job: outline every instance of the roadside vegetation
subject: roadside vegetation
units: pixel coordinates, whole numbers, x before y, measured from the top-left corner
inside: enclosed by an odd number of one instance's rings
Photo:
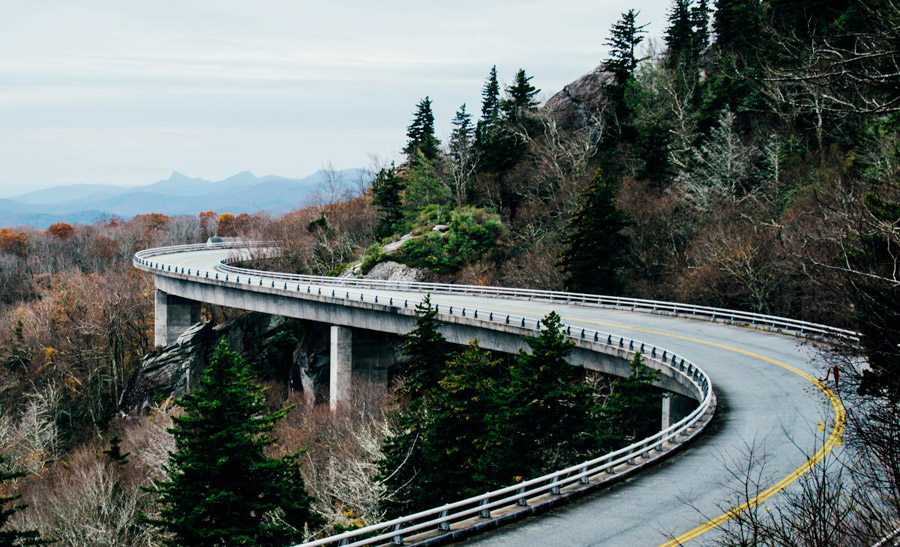
[[[480,108],[460,105],[445,143],[436,137],[430,97],[414,104],[402,163],[373,163],[369,179],[349,182],[326,168],[318,197],[307,207],[278,217],[205,211],[192,218],[150,214],[73,226],[61,222],[46,229],[0,228],[0,497],[4,526],[21,545],[40,537],[65,545],[154,545],[182,537],[173,515],[179,448],[177,431],[196,417],[189,401],[155,400],[142,415],[119,416],[118,400],[141,357],[153,350],[153,280],[130,266],[134,252],[148,247],[201,242],[214,235],[280,242],[280,256],[252,258],[254,267],[335,276],[361,260],[363,274],[384,261],[400,262],[440,281],[614,294],[732,308],[809,320],[858,330],[861,348],[834,348],[826,363],[841,370],[840,394],[851,410],[841,458],[814,470],[778,511],[755,508],[735,519],[725,541],[729,545],[852,545],[873,543],[900,521],[900,326],[900,90],[898,86],[900,10],[894,0],[828,2],[673,1],[661,43],[649,43],[639,12],[629,9],[597,46],[601,67],[542,104],[531,76],[519,69],[506,84],[494,67],[487,71]],[[633,377],[612,383],[562,364],[568,351],[551,315],[528,351],[514,357],[491,355],[477,345],[450,349],[440,338],[427,305],[403,346],[407,367],[396,389],[357,385],[363,406],[331,413],[271,380],[263,393],[244,385],[256,408],[261,396],[276,419],[257,432],[253,466],[273,465],[303,488],[276,494],[292,500],[306,527],[267,505],[256,541],[359,527],[384,517],[532,476],[597,451],[629,443],[654,427],[630,409],[656,405],[651,374],[635,359]],[[750,464],[739,471],[749,484],[738,500],[766,485]],[[234,312],[205,306],[204,319],[220,322]],[[384,249],[409,234],[396,253]]]

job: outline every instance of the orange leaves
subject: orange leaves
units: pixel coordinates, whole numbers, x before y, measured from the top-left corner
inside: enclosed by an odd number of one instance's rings
[[[27,235],[21,232],[11,230],[3,227],[0,231],[0,251],[15,255],[23,258],[28,255],[28,251],[29,241]]]
[[[75,230],[70,224],[63,222],[58,222],[48,227],[46,231],[50,234],[60,239],[65,239],[69,237],[73,234]]]

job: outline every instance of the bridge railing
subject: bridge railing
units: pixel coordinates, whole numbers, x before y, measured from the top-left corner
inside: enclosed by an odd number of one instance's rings
[[[563,325],[564,333],[582,346],[619,348],[625,354],[643,353],[649,366],[681,378],[679,382],[694,392],[699,404],[687,417],[654,435],[618,450],[552,473],[459,501],[305,544],[309,547],[323,545],[367,545],[383,542],[402,543],[402,538],[429,532],[444,532],[469,520],[491,518],[492,511],[521,509],[531,503],[611,480],[626,467],[673,449],[702,430],[711,418],[715,408],[715,397],[710,380],[705,372],[687,359],[641,341],[596,330]],[[153,249],[140,252],[134,258],[135,265],[147,270],[173,274],[203,282],[216,282],[278,290],[292,296],[314,295],[405,309],[413,307],[421,300],[404,298],[402,302],[394,297],[375,294],[364,290],[388,288],[421,292],[454,292],[451,285],[426,283],[382,282],[371,284],[357,283],[352,279],[335,282],[334,278],[290,275],[220,265],[215,271],[192,269],[152,260],[157,256],[174,253],[209,249],[205,244]],[[455,318],[464,317],[475,321],[510,325],[537,332],[541,330],[540,319],[473,308],[435,304],[441,320],[453,322]],[[510,292],[488,287],[464,286],[463,293],[510,297]],[[553,295],[548,291],[526,291],[543,295]],[[566,301],[565,296],[547,301]],[[244,248],[239,243],[230,248]]]
[[[378,289],[485,296],[598,306],[602,307],[685,317],[725,323],[745,325],[806,338],[857,344],[859,335],[853,331],[815,323],[751,312],[654,300],[589,294],[531,289],[423,282],[374,280],[279,273],[247,269],[228,263],[241,260],[238,255],[222,261],[221,271],[267,277],[293,282],[327,284]],[[253,242],[259,246],[264,246],[265,242]]]

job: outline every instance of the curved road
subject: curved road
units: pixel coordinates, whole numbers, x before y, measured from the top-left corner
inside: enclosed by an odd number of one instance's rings
[[[703,543],[717,533],[716,528],[704,525],[734,505],[736,492],[744,486],[731,472],[744,473],[751,448],[757,458],[764,455],[765,488],[790,484],[807,464],[809,456],[822,456],[839,438],[844,410],[814,378],[821,375],[815,347],[795,338],[764,331],[680,318],[575,305],[432,293],[432,302],[442,305],[465,306],[538,319],[555,309],[567,324],[631,337],[683,355],[705,370],[711,378],[719,403],[716,418],[699,439],[657,466],[579,502],[474,539],[471,544],[498,546],[540,545],[545,546],[650,546]],[[154,256],[152,262],[213,272],[230,251],[212,250]],[[367,295],[419,299],[415,294],[365,289]],[[762,503],[777,503],[777,495]]]

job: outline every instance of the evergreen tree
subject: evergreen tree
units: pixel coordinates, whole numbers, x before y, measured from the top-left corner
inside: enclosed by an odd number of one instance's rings
[[[378,463],[380,480],[388,486],[389,496],[383,507],[393,517],[468,496],[483,489],[489,484],[489,459],[484,456],[489,417],[498,413],[498,407],[493,396],[500,361],[492,361],[486,351],[480,350],[476,339],[465,351],[451,358],[442,368],[438,382],[430,391],[404,408],[398,416],[399,434],[386,439],[382,447],[383,458]]]
[[[382,448],[383,458],[378,462],[379,478],[389,489],[389,495],[383,506],[390,516],[406,514],[422,506],[417,481],[431,463],[425,461],[422,450],[423,435],[427,434],[431,418],[430,405],[430,394],[436,389],[450,355],[449,346],[439,330],[441,322],[437,318],[437,309],[431,305],[430,295],[426,295],[422,302],[416,306],[416,327],[403,337],[402,353],[404,358],[402,366],[403,381],[398,390],[399,395],[408,399],[405,407],[398,413],[397,420],[400,432],[385,439]]]
[[[403,383],[401,387],[402,394],[415,398],[421,398],[428,394],[437,386],[445,364],[451,354],[449,346],[439,329],[442,323],[437,317],[438,311],[430,303],[430,295],[426,295],[421,303],[417,304],[415,308],[417,318],[415,328],[402,337],[402,352],[404,359],[402,366]]]
[[[674,0],[674,4],[668,18],[669,24],[664,37],[667,47],[666,57],[668,67],[673,68],[678,68],[682,71],[694,71],[696,66],[699,50],[695,33],[694,16],[692,15],[691,0]]]
[[[396,169],[392,163],[390,168],[381,169],[372,184],[373,203],[382,215],[375,229],[375,239],[382,239],[395,233],[400,227],[403,217],[403,208],[402,194],[404,187],[403,183],[396,173]]]
[[[631,372],[628,377],[614,381],[605,405],[600,410],[600,431],[599,442],[604,451],[615,450],[647,437],[659,431],[662,399],[662,392],[653,385],[660,377],[660,372],[645,365],[641,353],[637,352],[629,363]]]
[[[453,127],[449,147],[449,151],[452,162],[450,166],[449,175],[457,205],[470,204],[473,200],[473,178],[477,165],[474,146],[475,130],[472,120],[472,115],[466,111],[466,107],[464,103],[457,112],[452,122]]]
[[[483,134],[496,126],[500,118],[500,88],[495,64],[491,70],[482,91],[482,100],[481,117],[477,125],[476,132],[476,142],[483,136]]]
[[[27,507],[25,504],[18,504],[7,507],[10,502],[14,502],[19,499],[22,495],[16,495],[10,496],[0,495],[0,547],[28,546],[45,545],[52,543],[52,541],[41,539],[38,531],[7,529],[7,525],[11,516]],[[26,476],[25,473],[19,472],[10,473],[0,470],[0,485],[10,480]],[[2,466],[6,456],[0,454],[0,466]]]
[[[582,195],[582,207],[569,222],[561,266],[566,274],[566,287],[571,291],[604,294],[617,294],[621,289],[623,282],[623,272],[627,259],[629,239],[622,231],[629,224],[628,215],[616,207],[617,186],[598,169],[593,179]]]
[[[464,103],[456,113],[451,123],[453,128],[451,134],[451,138],[449,146],[451,157],[457,162],[461,162],[470,155],[475,132],[472,122],[472,115],[466,111],[466,106]]]
[[[499,395],[503,410],[493,428],[494,445],[498,447],[499,459],[493,463],[500,471],[501,482],[512,482],[513,476],[529,478],[560,468],[586,458],[596,448],[594,390],[581,382],[583,368],[570,365],[566,360],[575,344],[564,335],[559,314],[552,312],[541,321],[543,326],[540,336],[524,338],[531,349],[530,353],[521,350],[509,371],[511,380],[501,388]]]
[[[761,34],[760,24],[761,20],[761,5],[759,0],[715,0],[716,7],[712,26],[716,36],[715,44],[723,52],[740,54],[757,51],[758,44],[753,45],[753,39],[758,41]]]
[[[643,40],[642,34],[646,33],[645,28],[648,24],[636,25],[636,19],[640,12],[630,8],[611,28],[610,36],[605,43],[610,47],[610,58],[605,61],[605,68],[615,73],[616,82],[617,86],[623,86],[634,77],[635,71],[640,60],[636,56],[636,48]]]
[[[709,20],[710,9],[707,0],[700,0],[697,6],[691,9],[691,21],[693,26],[695,42],[698,53],[703,51],[710,45]]]
[[[495,396],[501,361],[491,359],[490,353],[480,348],[476,339],[463,351],[448,361],[438,389],[434,390],[430,407],[431,418],[422,440],[422,456],[427,465],[416,481],[421,507],[432,506],[467,497],[501,485],[493,475],[495,459],[488,452],[495,447],[488,445],[490,417],[500,415],[502,411]]]
[[[520,121],[526,113],[533,112],[538,103],[534,98],[540,90],[536,89],[530,82],[533,77],[527,76],[524,69],[520,69],[517,73],[513,84],[506,88],[507,97],[501,103],[501,109],[507,120],[513,122]]]
[[[426,97],[418,103],[416,112],[407,132],[408,142],[403,151],[412,163],[419,153],[428,161],[435,161],[438,156],[440,142],[434,135],[434,118],[430,98]]]
[[[110,440],[110,448],[102,452],[109,459],[110,463],[115,463],[119,465],[124,465],[128,463],[128,457],[131,453],[122,453],[120,444],[122,439],[115,435]]]
[[[500,131],[501,111],[500,88],[497,76],[496,65],[491,70],[482,92],[482,100],[481,117],[476,125],[475,134],[475,147],[478,157],[479,165],[489,171],[495,170],[499,159],[498,144],[501,140]]]
[[[157,495],[161,507],[157,518],[142,518],[163,532],[162,541],[168,545],[213,546],[226,545],[284,545],[301,538],[304,525],[318,525],[318,518],[309,511],[311,499],[306,495],[297,455],[277,459],[267,457],[263,451],[275,441],[269,434],[288,409],[272,412],[267,408],[262,388],[254,383],[250,366],[222,342],[195,392],[184,396],[179,402],[185,412],[183,416],[175,417],[170,431],[175,439],[175,448],[165,469],[167,480],[155,480],[150,491]]]

